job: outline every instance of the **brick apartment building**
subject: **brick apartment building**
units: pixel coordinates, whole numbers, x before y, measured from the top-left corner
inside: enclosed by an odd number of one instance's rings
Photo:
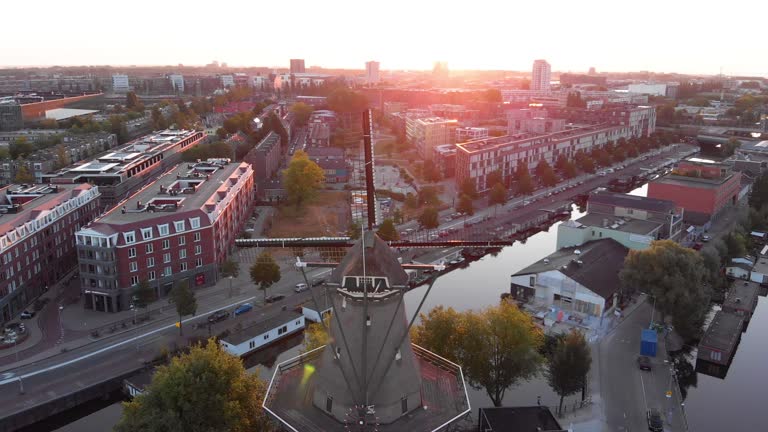
[[[205,139],[205,133],[201,131],[173,130],[165,130],[138,139],[126,144],[115,151],[81,164],[73,165],[52,173],[42,175],[41,181],[45,183],[57,184],[90,183],[98,186],[101,193],[101,205],[105,208],[112,207],[168,169],[180,162],[182,152],[196,145]]]
[[[159,297],[165,297],[177,281],[186,280],[193,289],[215,284],[218,276],[218,267],[227,257],[230,246],[251,214],[254,195],[254,170],[248,162],[233,163],[226,159],[212,159],[205,162],[180,165],[138,191],[118,207],[76,233],[77,255],[79,261],[80,279],[85,301],[85,307],[99,311],[114,312],[128,309],[134,288],[143,280],[148,281]]]
[[[277,173],[281,163],[281,141],[280,136],[271,131],[267,136],[262,139],[254,148],[249,151],[244,160],[252,165],[255,173],[256,182],[260,183],[265,180],[270,179]]]
[[[99,188],[86,184],[73,185],[10,185],[0,190],[0,252],[2,263],[0,270],[0,305],[3,323],[13,319],[40,295],[57,282],[77,265],[77,256],[74,241],[74,233],[95,218],[99,211],[97,203],[99,196]]]

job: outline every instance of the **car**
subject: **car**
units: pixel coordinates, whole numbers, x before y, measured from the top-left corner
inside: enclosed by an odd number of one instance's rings
[[[600,172],[598,172],[597,175],[600,176],[606,176],[607,174],[606,172],[602,171]]]
[[[294,291],[297,293],[299,293],[307,290],[308,288],[307,284],[305,283],[299,283],[295,285],[295,287]]]
[[[637,359],[637,363],[640,370],[646,370],[648,371],[652,370],[652,366],[650,358],[646,356],[638,356]]]
[[[704,242],[708,242],[712,239],[711,236],[707,235],[703,235],[701,239]]]
[[[229,316],[229,312],[225,310],[219,310],[209,315],[207,319],[209,323],[213,324],[227,319]]]
[[[243,303],[235,309],[233,315],[236,316],[246,313],[252,310],[254,306],[250,303]]]
[[[278,301],[282,300],[286,297],[283,295],[275,295],[271,296],[268,296],[265,301],[267,302],[265,303],[274,303]]]
[[[655,432],[663,432],[663,423],[660,412],[656,408],[647,410],[647,421],[649,430]]]
[[[311,284],[313,287],[318,286],[324,283],[327,280],[323,277],[317,277],[312,279]]]
[[[30,319],[34,317],[35,313],[36,312],[32,311],[25,310],[21,313],[20,318],[23,319]]]

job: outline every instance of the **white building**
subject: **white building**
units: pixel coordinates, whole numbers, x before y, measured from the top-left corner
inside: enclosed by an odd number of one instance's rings
[[[304,329],[305,325],[305,317],[299,313],[291,310],[285,311],[276,316],[254,324],[241,330],[220,339],[221,347],[229,353],[236,356],[242,356],[272,343]]]
[[[230,74],[231,75],[221,75],[220,77],[221,83],[223,88],[233,87],[235,84],[234,76]]]
[[[726,277],[749,280],[751,276],[751,272],[755,263],[752,259],[744,257],[745,258],[733,258],[730,263],[726,267]],[[755,272],[756,282],[762,283],[763,275],[758,272]]]
[[[455,141],[458,143],[466,141],[473,139],[479,139],[488,137],[489,133],[488,128],[476,127],[461,127],[455,129]]]
[[[173,89],[176,93],[183,93],[185,88],[184,83],[184,77],[180,74],[170,74],[168,77],[170,81],[171,85]]]
[[[380,80],[380,76],[379,71],[380,63],[377,61],[369,61],[365,63],[366,67],[366,83],[370,85],[371,84],[377,84]]]
[[[663,97],[667,95],[667,84],[651,84],[642,83],[638,84],[630,84],[628,87],[628,92],[631,93],[643,94]]]
[[[530,89],[536,91],[550,91],[551,71],[551,66],[546,60],[540,59],[534,61],[532,73],[532,78],[530,86]]]
[[[129,84],[129,80],[128,75],[124,74],[112,74],[112,88],[114,93],[127,93],[130,89]]]

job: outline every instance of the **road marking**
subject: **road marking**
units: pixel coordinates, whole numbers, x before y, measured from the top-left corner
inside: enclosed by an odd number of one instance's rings
[[[643,395],[645,408],[646,412],[648,409],[646,393],[644,385],[643,376],[642,372],[638,375],[640,375],[642,391],[643,391]]]
[[[18,376],[12,379],[7,379],[0,381],[0,386],[3,385],[16,382],[20,379],[24,379],[55,370],[78,362],[128,344],[136,341],[148,336],[153,335],[172,328],[176,328],[176,323],[168,325],[108,346],[76,358],[54,365]],[[245,302],[255,300],[255,295],[226,306],[215,309],[215,310],[231,308]],[[196,320],[202,318],[206,313],[199,314],[181,321],[184,323]]]

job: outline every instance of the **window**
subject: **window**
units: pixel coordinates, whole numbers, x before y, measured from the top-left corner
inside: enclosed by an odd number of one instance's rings
[[[171,254],[169,253],[164,253],[163,256],[163,261],[164,263],[168,263],[171,262]]]
[[[281,335],[287,332],[287,326],[283,326],[278,329],[278,335]]]
[[[129,268],[131,272],[136,272],[138,269],[137,262],[133,261],[129,263]]]
[[[183,235],[178,237],[178,245],[180,246],[184,246],[186,243],[186,237]]]
[[[147,253],[153,253],[154,250],[153,245],[152,243],[147,243],[145,247],[146,254]]]
[[[203,259],[199,258],[195,260],[196,264],[196,267],[201,267],[203,264],[202,260]]]
[[[408,410],[407,397],[403,397],[401,400],[401,408],[402,414],[406,414]]]
[[[164,224],[162,225],[158,225],[158,231],[160,236],[165,236],[169,235],[169,226],[168,224]]]
[[[148,280],[150,280],[151,281],[156,279],[156,275],[155,271],[149,271],[148,274]]]
[[[153,228],[142,228],[141,231],[143,240],[148,240],[153,238],[152,229]]]
[[[200,255],[202,253],[202,249],[201,245],[196,245],[195,248],[195,255]]]
[[[134,247],[132,247],[128,249],[128,257],[131,258],[135,258],[136,256],[136,248]]]
[[[138,285],[139,281],[139,277],[137,276],[131,276],[130,282],[131,280],[131,285],[136,286],[134,285]]]
[[[183,221],[178,221],[174,222],[174,228],[177,233],[179,233],[185,231],[185,222]]]
[[[249,343],[249,347],[250,349],[254,349],[256,345],[255,341],[250,341]]]
[[[165,267],[163,272],[163,276],[171,276],[172,274],[172,269],[169,265],[168,267]]]
[[[183,272],[188,270],[188,266],[186,262],[182,262],[180,265],[180,271]]]
[[[187,258],[187,253],[186,249],[180,249],[179,252],[179,259],[183,259]]]
[[[169,249],[170,247],[170,241],[168,239],[164,239],[162,243],[162,249]]]
[[[195,232],[194,235],[194,240],[195,242],[199,242],[201,240],[201,236],[199,232]]]
[[[155,263],[155,261],[154,257],[148,257],[146,263],[147,261],[147,267],[154,267]]]
[[[333,398],[329,395],[327,396],[326,405],[326,411],[328,412],[332,412]]]
[[[266,333],[263,337],[264,340],[267,340],[269,337],[268,333],[267,335]]]
[[[135,233],[136,232],[133,231],[129,232],[123,233],[125,243],[128,244],[134,243],[136,240]]]
[[[200,227],[200,218],[198,217],[194,218],[191,218],[190,220],[190,224],[192,229],[196,229]]]

